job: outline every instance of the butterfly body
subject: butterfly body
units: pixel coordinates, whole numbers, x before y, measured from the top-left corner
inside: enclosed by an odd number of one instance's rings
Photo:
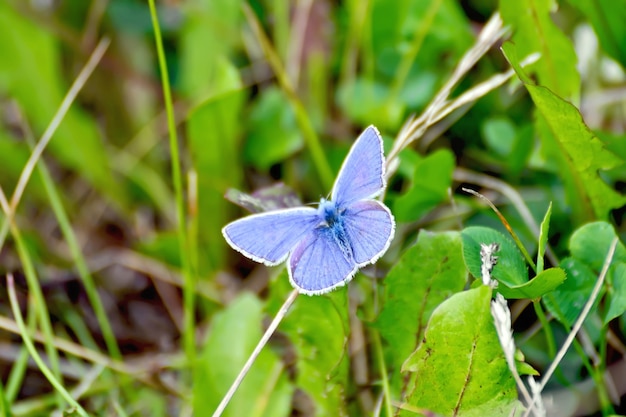
[[[288,270],[291,284],[302,293],[310,295],[325,293],[348,282],[358,269],[379,259],[387,249],[394,235],[395,221],[389,209],[382,203],[374,198],[384,190],[384,159],[381,136],[374,127],[370,126],[359,137],[346,157],[332,191],[330,200],[322,199],[317,208],[306,207],[278,210],[249,216],[235,221],[224,227],[223,234],[228,243],[235,249],[253,260],[269,265],[276,265],[288,259]]]
[[[327,233],[332,240],[337,244],[344,256],[349,261],[353,259],[351,243],[348,240],[344,226],[344,215],[346,210],[339,207],[331,201],[329,200],[322,199],[318,207],[318,211],[321,221],[317,228],[323,229],[321,233]]]

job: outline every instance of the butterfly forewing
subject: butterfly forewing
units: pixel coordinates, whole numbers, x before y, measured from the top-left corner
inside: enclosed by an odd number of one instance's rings
[[[300,292],[311,295],[324,293],[344,284],[349,281],[357,270],[356,264],[349,254],[341,251],[328,228],[322,227],[315,229],[304,238],[294,249],[290,257],[288,266],[291,284]]]
[[[383,176],[384,172],[384,159],[382,138],[375,126],[369,126],[357,139],[345,160],[339,173],[332,191],[332,199],[338,206],[344,206],[355,201],[374,197],[381,193],[385,185]]]
[[[318,211],[312,208],[303,207],[299,208],[281,210],[253,215],[237,220],[224,227],[222,231],[225,238],[232,247],[246,256],[256,261],[269,265],[275,265],[284,261],[290,252],[320,221]]]

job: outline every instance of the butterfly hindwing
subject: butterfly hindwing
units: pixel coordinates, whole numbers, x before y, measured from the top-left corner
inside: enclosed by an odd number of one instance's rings
[[[350,255],[340,250],[329,228],[325,227],[319,227],[310,232],[294,249],[288,261],[289,274],[292,285],[302,293],[310,295],[325,293],[348,282],[357,270],[356,264]]]
[[[253,260],[269,265],[275,265],[284,261],[290,252],[320,221],[317,209],[305,207],[274,211],[248,216],[233,222],[224,227],[222,231],[227,242],[236,250]]]
[[[384,175],[384,159],[382,138],[375,126],[368,126],[353,145],[343,164],[333,188],[331,200],[341,207],[355,201],[372,198],[380,194],[385,186]]]
[[[395,229],[395,221],[389,209],[382,203],[376,200],[363,200],[351,204],[345,210],[343,216],[344,232],[347,236],[347,240],[350,244],[352,251],[352,255],[357,265],[361,267],[367,264],[374,263],[387,249],[393,237]]]

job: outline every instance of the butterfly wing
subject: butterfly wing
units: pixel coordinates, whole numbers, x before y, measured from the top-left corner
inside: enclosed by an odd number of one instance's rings
[[[368,198],[372,198],[380,194],[385,187],[384,174],[384,158],[382,137],[374,126],[368,126],[354,143],[343,164],[333,188],[331,200],[341,207],[345,207],[352,202]]]
[[[352,248],[352,255],[358,267],[373,263],[387,250],[394,235],[395,229],[395,220],[389,209],[381,202],[374,200],[364,200],[353,203],[347,207],[343,215],[344,232],[347,236],[347,240]]]
[[[302,207],[262,213],[248,216],[228,224],[222,230],[223,235],[230,246],[252,260],[269,265],[275,265],[284,261],[290,252],[298,243],[302,239],[313,230],[320,221],[318,211],[312,208]]]
[[[339,286],[345,285],[353,276],[358,268],[351,256],[340,248],[328,227],[317,227],[301,240],[291,254],[288,264],[288,269],[291,283],[301,294],[314,295],[326,293]]]

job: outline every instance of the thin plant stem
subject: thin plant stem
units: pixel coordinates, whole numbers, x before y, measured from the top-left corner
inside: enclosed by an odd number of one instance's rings
[[[180,159],[178,150],[179,146],[168,72],[161,32],[154,0],[148,0],[154,32],[155,43],[161,75],[162,86],[167,115],[172,171],[172,180],[175,192],[177,227],[178,241],[184,281],[183,292],[184,318],[184,326],[183,344],[189,365],[193,364],[195,357],[195,283],[191,268],[190,254],[186,220]]]
[[[28,351],[23,344],[17,357],[13,362],[10,373],[5,386],[5,397],[9,403],[13,404],[18,395],[25,377],[26,371],[28,367],[29,355]],[[29,309],[27,316],[27,327],[31,332],[35,332],[36,322],[36,316],[34,313],[34,309]],[[15,322],[12,322],[14,327],[13,333],[20,334],[20,331]],[[4,317],[0,317],[0,319],[4,319]]]
[[[347,85],[354,81],[357,68],[358,57],[361,47],[359,43],[364,37],[365,27],[365,23],[367,19],[367,15],[371,10],[371,0],[357,0],[355,1],[347,1],[345,5],[348,11],[349,21],[345,45],[341,59],[340,81],[337,85]]]
[[[387,164],[389,171],[389,176],[392,173],[396,158],[401,151],[408,146],[418,138],[421,137],[428,127],[431,126],[438,113],[445,107],[447,98],[460,80],[474,65],[506,32],[502,27],[502,22],[499,13],[495,13],[483,28],[476,42],[464,55],[448,80],[435,96],[421,115],[417,118],[409,120],[399,135],[388,155]]]
[[[36,319],[41,327],[43,336],[43,343],[47,354],[49,358],[51,370],[56,379],[61,380],[61,375],[59,363],[59,356],[53,342],[54,336],[53,328],[45,299],[36,271],[26,244],[23,239],[20,231],[13,221],[11,223],[11,232],[16,245],[18,255],[22,264],[27,284],[30,294],[33,298],[32,305],[35,310]]]
[[[11,413],[10,408],[5,392],[2,381],[0,381],[0,416],[5,417],[11,417]]]
[[[433,0],[426,11],[422,20],[419,25],[416,25],[416,31],[409,49],[404,55],[393,79],[388,99],[388,103],[392,103],[398,100],[403,87],[404,87],[411,68],[422,46],[426,36],[431,29],[435,17],[442,4],[442,0]]]
[[[84,286],[89,301],[94,311],[109,353],[114,358],[120,360],[122,357],[114,332],[108,319],[106,311],[98,294],[95,282],[89,271],[86,260],[82,253],[78,240],[74,232],[68,216],[63,204],[59,193],[46,166],[45,162],[42,159],[37,165],[38,171],[57,221],[70,251],[74,264]],[[22,117],[23,128],[27,142],[30,146],[34,145],[31,131],[28,127],[24,119]]]
[[[263,348],[267,343],[299,294],[297,290],[293,290],[289,295],[277,313],[275,317],[261,338],[253,351],[239,373],[213,414],[213,417],[217,417],[221,416],[231,399],[247,374]]]
[[[317,171],[323,185],[327,190],[332,187],[334,176],[315,130],[303,104],[298,98],[278,55],[272,46],[270,41],[261,26],[254,12],[247,3],[243,3],[243,12],[265,55],[276,76],[281,87],[285,93],[294,111],[297,122],[301,130],[307,146],[310,152]]]
[[[598,395],[603,415],[611,415],[615,414],[611,399],[611,394],[613,394],[613,398],[616,399],[616,403],[619,403],[619,395],[611,384],[612,381],[605,379],[606,363],[606,356],[607,338],[608,325],[601,328],[599,340],[600,346],[599,358],[593,366],[594,372],[591,377],[596,381]]]
[[[481,173],[477,173],[466,169],[457,167],[454,171],[453,176],[453,180],[461,182],[468,182],[486,187],[496,191],[508,198],[516,209],[535,238],[538,242],[540,235],[540,227],[532,215],[525,201],[517,190],[505,182],[501,180]],[[559,261],[549,245],[546,245],[546,255],[553,265],[558,265]]]
[[[552,329],[539,300],[533,300],[532,305],[533,303],[534,310],[542,326],[544,332],[548,350],[549,357],[554,357],[556,354],[556,344],[554,336]]]
[[[576,335],[582,326],[598,296],[613,258],[618,241],[618,237],[615,237],[612,242],[608,252],[600,275],[585,305],[572,329],[551,365],[545,373],[541,380],[540,387],[543,389],[547,383],[556,368],[565,355]]]
[[[379,332],[375,328],[372,333],[374,347],[376,354],[378,365],[380,369],[383,393],[383,398],[387,415],[389,417],[394,416],[393,410],[392,406],[393,406],[390,387],[389,380],[387,373],[387,368],[385,362],[384,354]]]
[[[143,368],[135,366],[131,366],[121,361],[113,360],[99,352],[86,348],[79,344],[56,337],[53,337],[53,345],[59,350],[88,362],[101,365],[118,373],[128,375],[133,377],[133,379],[141,382],[148,386],[154,386],[154,382],[150,380],[149,373],[153,371],[153,365],[149,365],[149,368]],[[16,322],[5,317],[0,316],[0,329],[16,334],[22,334],[23,332]],[[29,338],[41,343],[46,343],[46,338],[41,332],[26,328]],[[29,327],[34,327],[34,321],[32,325],[29,323]],[[29,322],[32,320],[29,314]],[[16,390],[20,387],[16,386]]]
[[[40,157],[67,113],[71,105],[101,59],[109,45],[110,42],[108,38],[103,38],[93,52],[85,65],[75,80],[62,102],[47,128],[31,154],[21,173],[17,184],[11,198],[8,211],[6,211],[7,216],[0,227],[0,250],[3,246],[9,230],[9,226],[16,211],[17,207],[34,169]]]
[[[67,391],[51,370],[46,365],[40,356],[29,336],[21,314],[15,291],[13,275],[10,272],[7,276],[7,286],[10,304],[14,317],[20,329],[22,338],[31,356],[43,374],[51,384],[67,403],[74,407],[76,412],[83,417],[89,417],[88,413],[81,406]]]
[[[544,374],[539,384],[539,391],[543,390],[559,364],[572,344],[578,332],[582,326],[597,298],[604,282],[609,268],[611,264],[619,238],[615,237],[612,241],[601,272],[587,301],[568,336],[550,366]],[[528,417],[537,398],[533,397],[532,403],[527,405],[528,408],[523,417]]]
[[[294,21],[292,27],[285,69],[287,75],[292,85],[299,85],[301,67],[301,58],[306,31],[311,19],[311,11],[314,0],[304,0],[296,3]]]

